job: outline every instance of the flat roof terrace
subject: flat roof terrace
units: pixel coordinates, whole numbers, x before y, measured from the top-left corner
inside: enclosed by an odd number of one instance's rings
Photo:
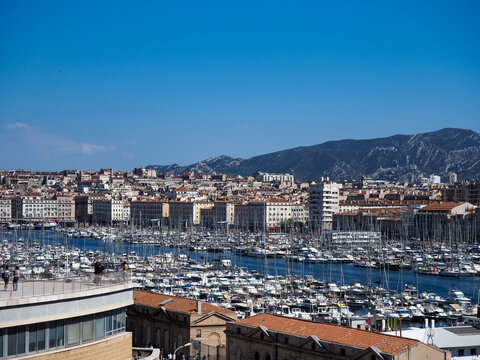
[[[19,280],[17,290],[13,290],[13,284],[11,280],[8,285],[7,290],[3,290],[3,282],[0,283],[0,309],[5,307],[31,304],[92,296],[134,288],[131,279],[130,272],[115,271],[117,272],[106,272],[99,278],[94,275],[77,276],[55,279]]]
[[[101,313],[123,308],[133,304],[133,286],[128,272],[117,271],[104,273],[101,279],[93,275],[79,276],[48,280],[31,280],[19,281],[17,291],[13,290],[11,282],[8,286],[7,291],[0,291],[0,328],[6,328],[10,327],[72,318]]]

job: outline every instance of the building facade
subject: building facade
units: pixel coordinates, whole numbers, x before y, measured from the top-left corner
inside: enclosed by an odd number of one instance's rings
[[[197,355],[200,360],[204,356],[211,358],[217,358],[217,354],[225,351],[226,340],[225,331],[227,322],[236,320],[236,313],[230,310],[197,300],[159,294],[151,292],[134,290],[134,304],[127,310],[127,329],[133,333],[133,345],[141,347],[151,346],[161,349],[165,354],[172,354],[178,348],[189,342],[193,345],[177,352],[177,358],[187,357]]]
[[[174,227],[187,227],[195,225],[200,225],[201,221],[201,209],[213,208],[214,203],[206,202],[193,202],[173,201],[169,203],[169,215],[170,225]]]
[[[330,230],[332,227],[333,215],[339,211],[339,184],[327,180],[317,183],[315,183],[310,186],[309,193],[309,225],[312,230],[317,231],[323,229]]]
[[[112,224],[122,222],[129,222],[129,211],[125,211],[124,207],[125,203],[121,200],[93,200],[93,222],[99,224]]]
[[[169,207],[167,202],[161,201],[132,201],[130,205],[131,220],[133,225],[149,226],[156,225],[162,222],[162,220],[167,219],[169,215]]]
[[[101,194],[88,194],[90,195],[75,196],[75,213],[76,219],[78,224],[87,225],[92,224],[93,220],[93,202],[96,200],[104,200],[105,196]]]
[[[39,194],[30,194],[16,197],[12,203],[12,217],[17,220],[24,221],[29,221],[33,222],[46,221],[75,222],[75,204],[73,196],[68,196],[58,195],[53,198],[45,198]]]
[[[12,210],[11,212],[12,203],[11,199],[4,198],[0,198],[0,222],[10,222],[12,218]]]
[[[57,359],[88,359],[99,358],[107,360],[130,359],[132,354],[131,333],[126,333],[126,307],[132,304],[132,284],[126,279],[109,278],[106,273],[102,286],[95,285],[90,277],[62,280],[35,281],[31,280],[21,281],[18,285],[18,291],[12,292],[8,291],[0,293],[0,359],[14,358]]]
[[[331,324],[302,320],[264,313],[233,322],[227,324],[227,360],[297,360],[332,359],[379,360],[383,359],[396,360],[422,359],[437,360],[443,360],[450,359],[450,353],[428,345],[416,340],[398,337]]]

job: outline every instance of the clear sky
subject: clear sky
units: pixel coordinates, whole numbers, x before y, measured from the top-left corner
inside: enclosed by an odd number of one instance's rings
[[[221,154],[237,157],[247,157],[299,146],[346,138],[369,138],[431,131],[446,127],[468,128],[480,132],[480,1],[287,1],[40,1],[0,0],[0,169],[18,168],[56,170],[67,168],[97,169],[104,167],[126,170],[151,164],[188,164]]]

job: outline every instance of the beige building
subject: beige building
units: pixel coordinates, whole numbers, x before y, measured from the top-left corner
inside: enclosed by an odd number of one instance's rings
[[[58,195],[54,198],[45,198],[39,194],[30,194],[16,197],[12,204],[12,214],[15,219],[22,219],[26,221],[48,221],[73,222],[75,221],[75,204],[73,196]]]
[[[197,300],[171,296],[144,291],[134,290],[134,305],[127,310],[127,329],[133,333],[133,346],[151,346],[162,349],[165,354],[173,353],[176,349],[185,344],[191,343],[192,345],[177,352],[177,358],[181,359],[182,355],[189,356],[198,355],[199,359],[205,356],[210,359],[217,359],[219,354],[225,354],[226,337],[224,332],[226,328],[226,323],[236,320],[236,313],[230,310]]]
[[[249,218],[250,228],[255,229],[261,229],[264,225],[266,228],[271,227],[277,227],[288,220],[296,218],[299,219],[304,219],[305,211],[302,205],[289,202],[283,199],[270,198],[265,200],[253,201],[248,204],[249,212]]]
[[[12,213],[11,208],[12,204],[11,199],[1,198],[0,199],[0,222],[10,222],[12,218]]]
[[[227,360],[298,360],[331,359],[380,360],[384,359],[393,360],[410,360],[414,359],[435,360],[446,360],[451,358],[450,353],[416,340],[398,337],[331,324],[302,320],[264,313],[233,322],[227,324],[226,336],[227,340]]]

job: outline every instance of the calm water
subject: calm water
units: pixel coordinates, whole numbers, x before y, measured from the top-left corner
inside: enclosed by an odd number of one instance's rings
[[[199,262],[211,262],[215,259],[230,259],[233,264],[244,268],[249,271],[255,270],[263,274],[280,275],[290,274],[303,276],[310,275],[317,279],[330,282],[349,284],[356,282],[367,283],[398,291],[406,284],[417,286],[420,292],[433,292],[446,298],[450,289],[457,289],[462,291],[475,302],[480,286],[480,277],[453,278],[418,274],[409,270],[392,270],[386,273],[376,269],[371,269],[354,267],[353,264],[306,264],[287,261],[283,258],[257,258],[228,253],[192,252],[185,248],[175,247],[164,248],[151,245],[129,244],[121,242],[108,242],[90,238],[66,238],[61,233],[50,231],[17,231],[16,235],[11,231],[0,231],[0,240],[6,239],[11,241],[15,238],[32,239],[47,245],[62,245],[87,251],[92,250],[98,250],[110,253],[124,253],[135,251],[137,255],[144,256],[156,255],[164,252],[185,253],[191,258]]]

